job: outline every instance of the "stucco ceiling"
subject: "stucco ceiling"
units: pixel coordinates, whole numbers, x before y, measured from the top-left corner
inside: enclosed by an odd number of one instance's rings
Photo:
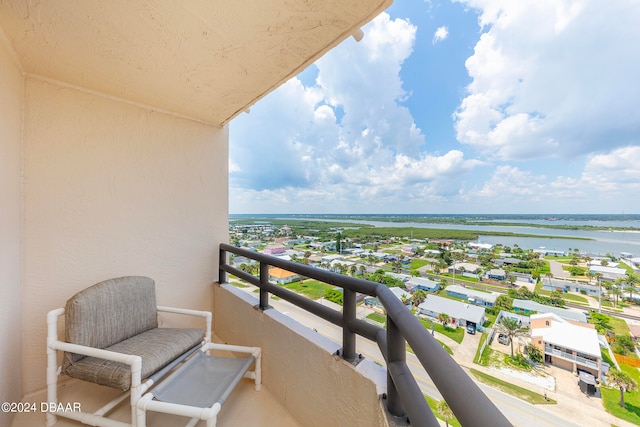
[[[392,0],[127,0],[0,0],[0,24],[25,73],[125,99],[215,125],[221,126],[356,31],[391,4]]]

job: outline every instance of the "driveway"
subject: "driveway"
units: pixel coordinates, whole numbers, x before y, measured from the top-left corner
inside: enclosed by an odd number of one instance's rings
[[[570,277],[570,273],[564,270],[563,271],[562,265],[560,262],[553,260],[549,260],[550,268],[551,272],[555,278],[566,278]]]

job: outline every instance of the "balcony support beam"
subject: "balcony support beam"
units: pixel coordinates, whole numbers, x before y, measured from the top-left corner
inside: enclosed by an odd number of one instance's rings
[[[387,313],[387,366],[402,364],[406,364],[406,345],[405,340],[392,318]],[[400,417],[406,415],[390,370],[389,368],[387,371],[387,408],[392,415]]]
[[[344,288],[343,293],[343,320],[344,326],[342,327],[343,337],[343,344],[342,357],[346,360],[352,363],[356,361],[356,334],[352,331],[351,326],[356,319],[356,292]]]

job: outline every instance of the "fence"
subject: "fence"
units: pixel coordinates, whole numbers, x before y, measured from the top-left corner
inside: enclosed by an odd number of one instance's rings
[[[630,357],[614,353],[614,356],[616,360],[620,363],[636,367],[640,367],[640,359]]]

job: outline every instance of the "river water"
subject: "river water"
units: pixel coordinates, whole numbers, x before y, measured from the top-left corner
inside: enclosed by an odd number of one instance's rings
[[[623,253],[630,253],[636,256],[640,256],[640,231],[617,231],[573,230],[519,226],[501,226],[499,221],[487,221],[487,225],[435,224],[416,222],[397,222],[344,219],[344,220],[321,218],[322,221],[345,221],[372,225],[378,227],[405,227],[447,229],[475,230],[480,232],[478,243],[501,244],[512,247],[516,244],[523,249],[536,249],[543,248],[567,252],[576,248],[581,252],[585,252],[594,255],[603,255],[610,254],[618,257]],[[555,221],[545,220],[508,220],[512,223],[519,222],[532,224],[553,225],[591,225],[607,227],[631,227],[640,228],[640,221]],[[489,236],[481,234],[482,230],[518,233],[545,236],[561,236],[567,238]],[[580,240],[571,238],[587,238],[593,240]],[[321,219],[319,218],[305,218],[309,219]]]

